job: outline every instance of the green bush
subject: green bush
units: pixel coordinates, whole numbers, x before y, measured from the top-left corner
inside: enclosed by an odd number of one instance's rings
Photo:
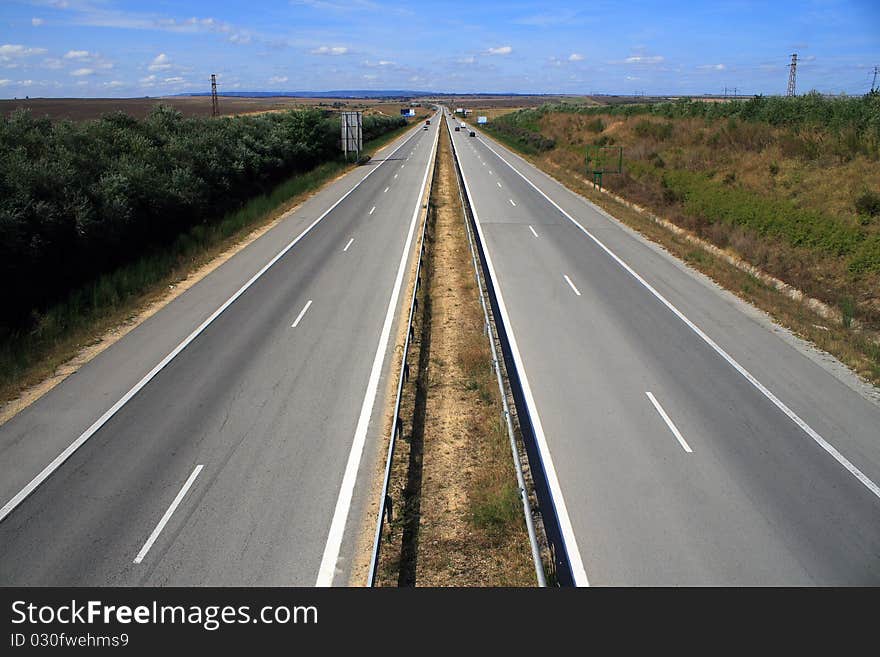
[[[712,181],[707,175],[683,170],[666,171],[662,180],[664,199],[668,202],[681,202],[687,214],[714,222],[721,222],[750,228],[760,235],[781,239],[796,247],[806,247],[833,256],[847,258],[849,271],[856,274],[880,271],[880,235],[867,233],[857,225],[816,211],[801,209],[788,200],[762,197],[746,190]]]
[[[533,153],[552,150],[556,145],[555,140],[543,136],[540,132],[539,121],[544,112],[540,109],[523,110],[500,116],[485,126],[489,131],[507,138],[527,152]]]
[[[595,133],[599,133],[605,130],[605,125],[601,118],[598,117],[587,123],[586,128],[589,131]]]
[[[855,208],[858,213],[863,215],[872,216],[880,215],[880,193],[870,190],[866,190],[858,196],[855,202]]]
[[[643,138],[651,138],[659,141],[663,141],[671,137],[673,132],[673,125],[670,123],[657,123],[643,119],[635,124],[634,129],[636,136]]]

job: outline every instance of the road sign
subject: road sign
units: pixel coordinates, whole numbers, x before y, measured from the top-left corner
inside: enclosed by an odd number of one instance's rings
[[[486,124],[487,122],[487,117],[485,116],[478,116],[477,119],[477,123],[480,124]]]
[[[341,145],[347,159],[348,152],[353,152],[358,156],[363,147],[362,138],[362,112],[341,112]]]
[[[410,117],[414,117],[415,115],[415,110],[410,108],[411,109],[402,109],[400,110],[400,114],[401,116]]]

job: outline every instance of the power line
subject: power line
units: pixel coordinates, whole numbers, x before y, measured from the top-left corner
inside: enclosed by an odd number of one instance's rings
[[[791,55],[791,61],[788,81],[787,90],[787,96],[794,96],[796,88],[796,78],[797,58],[797,54],[795,53]]]

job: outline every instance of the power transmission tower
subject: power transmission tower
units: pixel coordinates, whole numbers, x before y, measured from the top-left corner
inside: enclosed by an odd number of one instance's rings
[[[795,96],[796,81],[797,55],[796,53],[791,55],[791,60],[790,69],[787,88],[787,96]]]
[[[880,88],[877,87],[877,82],[878,74],[880,74],[880,66],[875,66],[873,72],[873,78],[871,88],[871,92],[880,91]]]
[[[212,116],[215,117],[219,115],[219,108],[217,92],[216,75],[211,73],[211,86],[212,108]]]

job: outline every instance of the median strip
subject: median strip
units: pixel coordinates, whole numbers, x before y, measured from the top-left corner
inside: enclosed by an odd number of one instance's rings
[[[512,460],[478,294],[472,268],[448,136],[442,134],[430,203],[424,260],[409,363],[412,379],[403,394],[396,431],[401,431],[393,458],[389,490],[391,520],[385,523],[376,586],[534,586],[535,574]]]

